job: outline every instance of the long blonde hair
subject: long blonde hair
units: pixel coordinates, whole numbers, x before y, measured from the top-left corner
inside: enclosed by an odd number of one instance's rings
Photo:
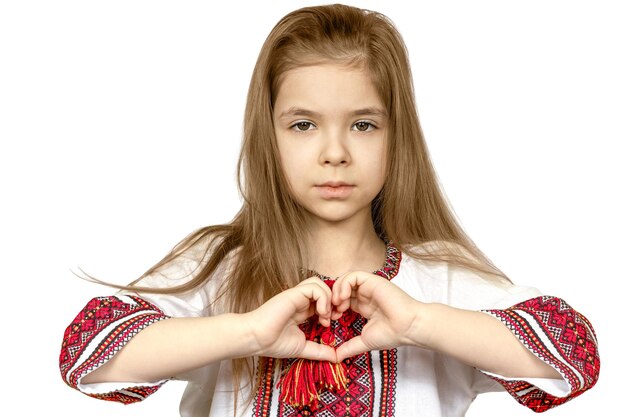
[[[411,72],[406,47],[398,31],[387,17],[379,13],[342,5],[327,5],[296,10],[283,17],[272,30],[262,47],[250,82],[245,113],[243,140],[238,166],[238,186],[244,201],[240,210],[229,224],[203,227],[183,239],[170,253],[127,288],[145,292],[174,293],[192,290],[204,285],[227,255],[236,249],[237,253],[221,294],[225,295],[233,312],[249,312],[276,294],[297,284],[302,278],[301,268],[304,264],[306,250],[298,237],[306,234],[302,210],[291,195],[279,161],[273,122],[273,107],[282,76],[290,69],[320,61],[359,65],[367,70],[388,113],[388,157],[386,181],[381,191],[372,203],[372,218],[378,235],[390,240],[406,254],[422,260],[451,262],[492,276],[494,281],[508,279],[481,252],[463,231],[447,202],[440,187],[425,144],[416,109]],[[207,246],[207,261],[191,280],[180,286],[156,289],[141,287],[141,278],[160,270],[194,246],[207,239],[212,243]],[[245,360],[234,360],[235,387],[237,391],[245,368],[252,380],[253,370]],[[427,250],[414,251],[415,246],[427,242]]]

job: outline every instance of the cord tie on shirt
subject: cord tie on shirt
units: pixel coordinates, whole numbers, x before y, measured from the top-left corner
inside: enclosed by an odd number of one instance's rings
[[[312,409],[317,409],[320,398],[320,393],[324,390],[338,391],[347,389],[347,366],[343,363],[334,363],[327,361],[318,361],[299,358],[293,361],[282,375],[277,384],[280,389],[280,400],[296,407],[308,406]],[[334,326],[325,327],[320,324],[316,315],[300,326],[305,335],[307,340],[337,348]],[[340,326],[350,325],[344,320],[334,322]],[[324,281],[332,288],[334,281]]]

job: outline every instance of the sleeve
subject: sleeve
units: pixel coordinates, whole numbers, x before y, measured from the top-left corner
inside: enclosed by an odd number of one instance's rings
[[[482,274],[452,265],[440,265],[441,271],[430,272],[445,284],[445,297],[439,301],[455,307],[482,312],[491,315],[505,324],[526,348],[561,374],[562,379],[537,378],[509,378],[477,369],[471,390],[477,394],[497,390],[505,390],[520,403],[536,412],[542,412],[572,399],[592,387],[598,379],[600,365],[596,335],[589,321],[560,298],[544,295],[535,288],[494,281]]]
[[[507,326],[526,348],[543,361],[559,372],[564,380],[558,380],[539,378],[515,379],[482,372],[498,383],[521,404],[536,412],[542,412],[568,401],[576,397],[592,387],[598,379],[600,366],[596,335],[591,324],[584,316],[573,309],[562,299],[550,296],[538,296],[516,304],[509,308],[484,310]]]
[[[65,331],[59,361],[62,378],[70,386],[92,397],[126,404],[140,401],[158,390],[165,381],[160,381],[150,384],[131,383],[121,384],[96,384],[99,388],[80,384],[80,379],[108,361],[136,334],[151,324],[168,318],[159,308],[137,296],[110,296],[93,298],[79,313]]]
[[[120,292],[116,295],[94,298],[81,310],[65,331],[59,361],[62,378],[70,386],[91,397],[128,404],[140,401],[157,391],[168,380],[156,381],[134,381],[86,384],[81,383],[82,378],[107,362],[129,342],[138,333],[153,323],[175,317],[191,317],[208,316],[214,314],[214,304],[210,301],[215,301],[217,289],[225,275],[225,269],[228,262],[224,260],[218,267],[209,281],[204,286],[189,292],[170,294]],[[199,245],[181,255],[161,269],[145,277],[139,284],[151,288],[167,288],[186,283],[200,271],[207,257],[207,247]],[[186,379],[179,375],[173,377]]]

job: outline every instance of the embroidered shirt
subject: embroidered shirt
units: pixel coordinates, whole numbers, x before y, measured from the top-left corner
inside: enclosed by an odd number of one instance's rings
[[[375,273],[387,278],[418,301],[439,303],[470,310],[480,310],[501,320],[531,352],[558,371],[563,379],[524,378],[513,379],[481,371],[434,351],[405,346],[389,350],[368,352],[346,360],[348,383],[346,390],[322,392],[316,408],[295,408],[278,400],[277,375],[269,371],[262,376],[262,384],[253,394],[250,381],[242,386],[239,401],[238,416],[402,416],[411,415],[459,417],[464,415],[477,394],[492,391],[506,391],[521,404],[535,411],[543,411],[576,397],[596,383],[600,365],[595,334],[588,320],[559,298],[542,295],[534,288],[494,282],[476,273],[447,263],[419,261],[402,253],[389,243],[385,265]],[[137,333],[154,322],[172,317],[196,317],[225,313],[225,304],[213,302],[231,263],[226,259],[202,288],[189,293],[170,295],[121,293],[91,300],[66,330],[60,357],[61,373],[66,383],[86,394],[101,399],[129,403],[140,401],[158,390],[165,381],[135,381],[123,383],[81,384],[81,378],[105,363]],[[233,415],[232,371],[230,361],[211,364],[175,378],[189,382],[180,403],[183,417],[220,417]],[[142,284],[154,287],[171,287],[190,279],[206,259],[205,249],[197,246],[180,257],[165,270],[145,278]],[[348,323],[334,323],[335,337],[347,340],[362,329],[365,319],[357,315]]]

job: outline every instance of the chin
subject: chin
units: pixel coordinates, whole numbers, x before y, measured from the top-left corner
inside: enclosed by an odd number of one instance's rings
[[[331,223],[339,223],[350,219],[356,216],[359,212],[348,212],[341,210],[326,210],[322,212],[310,212],[313,217],[320,220]]]

